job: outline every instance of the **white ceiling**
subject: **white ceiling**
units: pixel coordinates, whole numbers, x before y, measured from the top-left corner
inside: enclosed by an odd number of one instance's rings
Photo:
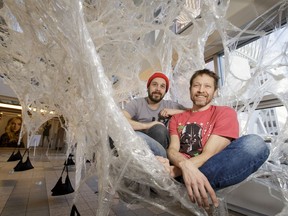
[[[230,4],[227,13],[228,20],[234,25],[242,29],[249,23],[254,20],[258,17],[272,10],[275,5],[281,2],[278,0],[230,0]],[[221,41],[220,43],[220,38],[217,32],[216,32],[210,36],[207,42],[205,52],[205,58],[207,59],[211,58],[214,54],[219,52],[223,49]],[[259,21],[255,21],[254,25],[252,25],[250,29],[254,29],[256,25],[263,21],[262,19],[257,20]]]

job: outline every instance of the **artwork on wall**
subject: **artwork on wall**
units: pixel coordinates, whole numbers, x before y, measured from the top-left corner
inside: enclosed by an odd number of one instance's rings
[[[16,112],[11,111],[9,112],[0,112],[1,117],[0,118],[0,147],[19,147],[23,148],[25,147],[25,143],[23,137],[23,135],[20,141],[19,139],[22,125],[22,119],[21,115]]]

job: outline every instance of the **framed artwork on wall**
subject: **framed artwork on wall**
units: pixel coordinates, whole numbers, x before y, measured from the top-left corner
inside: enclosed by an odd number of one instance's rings
[[[21,115],[18,110],[14,112],[12,111],[14,110],[8,111],[1,111],[0,109],[0,147],[14,147],[12,148],[19,147],[23,148],[26,146],[23,138],[19,142],[19,137],[22,125],[22,119]]]

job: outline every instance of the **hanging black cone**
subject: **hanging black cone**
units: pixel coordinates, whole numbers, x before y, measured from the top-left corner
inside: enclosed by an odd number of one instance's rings
[[[70,181],[70,179],[68,173],[68,169],[67,165],[65,165],[61,174],[61,175],[56,184],[51,191],[52,192],[52,196],[57,196],[62,195],[69,194],[74,192],[74,190]],[[62,177],[65,170],[66,170],[66,175],[67,173],[64,184],[62,181]]]
[[[14,150],[8,159],[7,162],[15,161],[23,159],[22,158],[22,156],[19,149],[18,150],[15,154],[15,152]]]
[[[67,166],[71,165],[75,165],[75,163],[72,158],[74,156],[71,154],[70,153],[67,159],[64,163],[64,165],[68,165]]]
[[[14,168],[14,169],[15,172],[19,171],[23,171],[27,170],[32,169],[34,168],[32,164],[31,163],[29,156],[29,149],[26,149],[23,155],[23,156],[18,163]],[[25,162],[23,162],[24,155],[26,154],[27,151],[27,158]]]
[[[80,214],[78,210],[75,205],[75,203],[72,207],[71,211],[70,216],[80,216]]]

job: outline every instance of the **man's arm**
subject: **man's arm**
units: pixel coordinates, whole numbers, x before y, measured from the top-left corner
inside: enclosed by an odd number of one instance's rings
[[[224,137],[216,135],[211,135],[203,149],[202,153],[199,155],[195,157],[190,158],[189,160],[198,168],[200,167],[211,157],[223,150],[231,141],[229,138]],[[180,163],[186,160],[188,160],[184,155],[179,152],[180,147],[180,143],[179,139],[177,135],[171,135],[170,139],[171,139],[169,147],[167,151],[168,157],[171,163],[177,167],[180,168]]]
[[[170,167],[170,174],[175,177],[182,174],[185,185],[190,198],[192,202],[197,202],[199,206],[209,206],[208,198],[208,194],[209,194],[215,206],[218,206],[218,201],[216,195],[209,182],[205,176],[198,168],[202,166],[209,158],[221,151],[230,143],[230,139],[216,135],[211,135],[204,148],[201,154],[198,156],[188,159],[183,155],[179,151],[180,147],[180,143],[178,135],[171,135],[171,141],[168,150],[168,157],[170,161],[174,166]]]
[[[140,122],[133,120],[129,113],[127,111],[123,110],[123,113],[126,118],[134,130],[146,130],[157,124],[159,124],[163,125],[163,123],[156,121],[148,122],[146,123]]]
[[[190,158],[189,160],[198,168],[202,166],[207,160],[221,151],[231,142],[228,138],[212,134],[209,138],[206,144],[203,149],[202,153],[199,155],[195,157]]]
[[[182,110],[181,109],[177,109],[163,108],[165,109],[161,110],[159,114],[161,114],[159,115],[165,118],[168,118],[176,114],[178,114],[186,111],[186,109]]]
[[[176,135],[171,135],[170,138],[170,143],[168,148],[167,151],[168,158],[170,162],[172,165],[170,169],[170,174],[172,177],[176,177],[182,175],[182,172],[179,166],[179,163],[183,161],[188,160],[184,155],[179,152],[180,146],[180,141],[178,136]]]

